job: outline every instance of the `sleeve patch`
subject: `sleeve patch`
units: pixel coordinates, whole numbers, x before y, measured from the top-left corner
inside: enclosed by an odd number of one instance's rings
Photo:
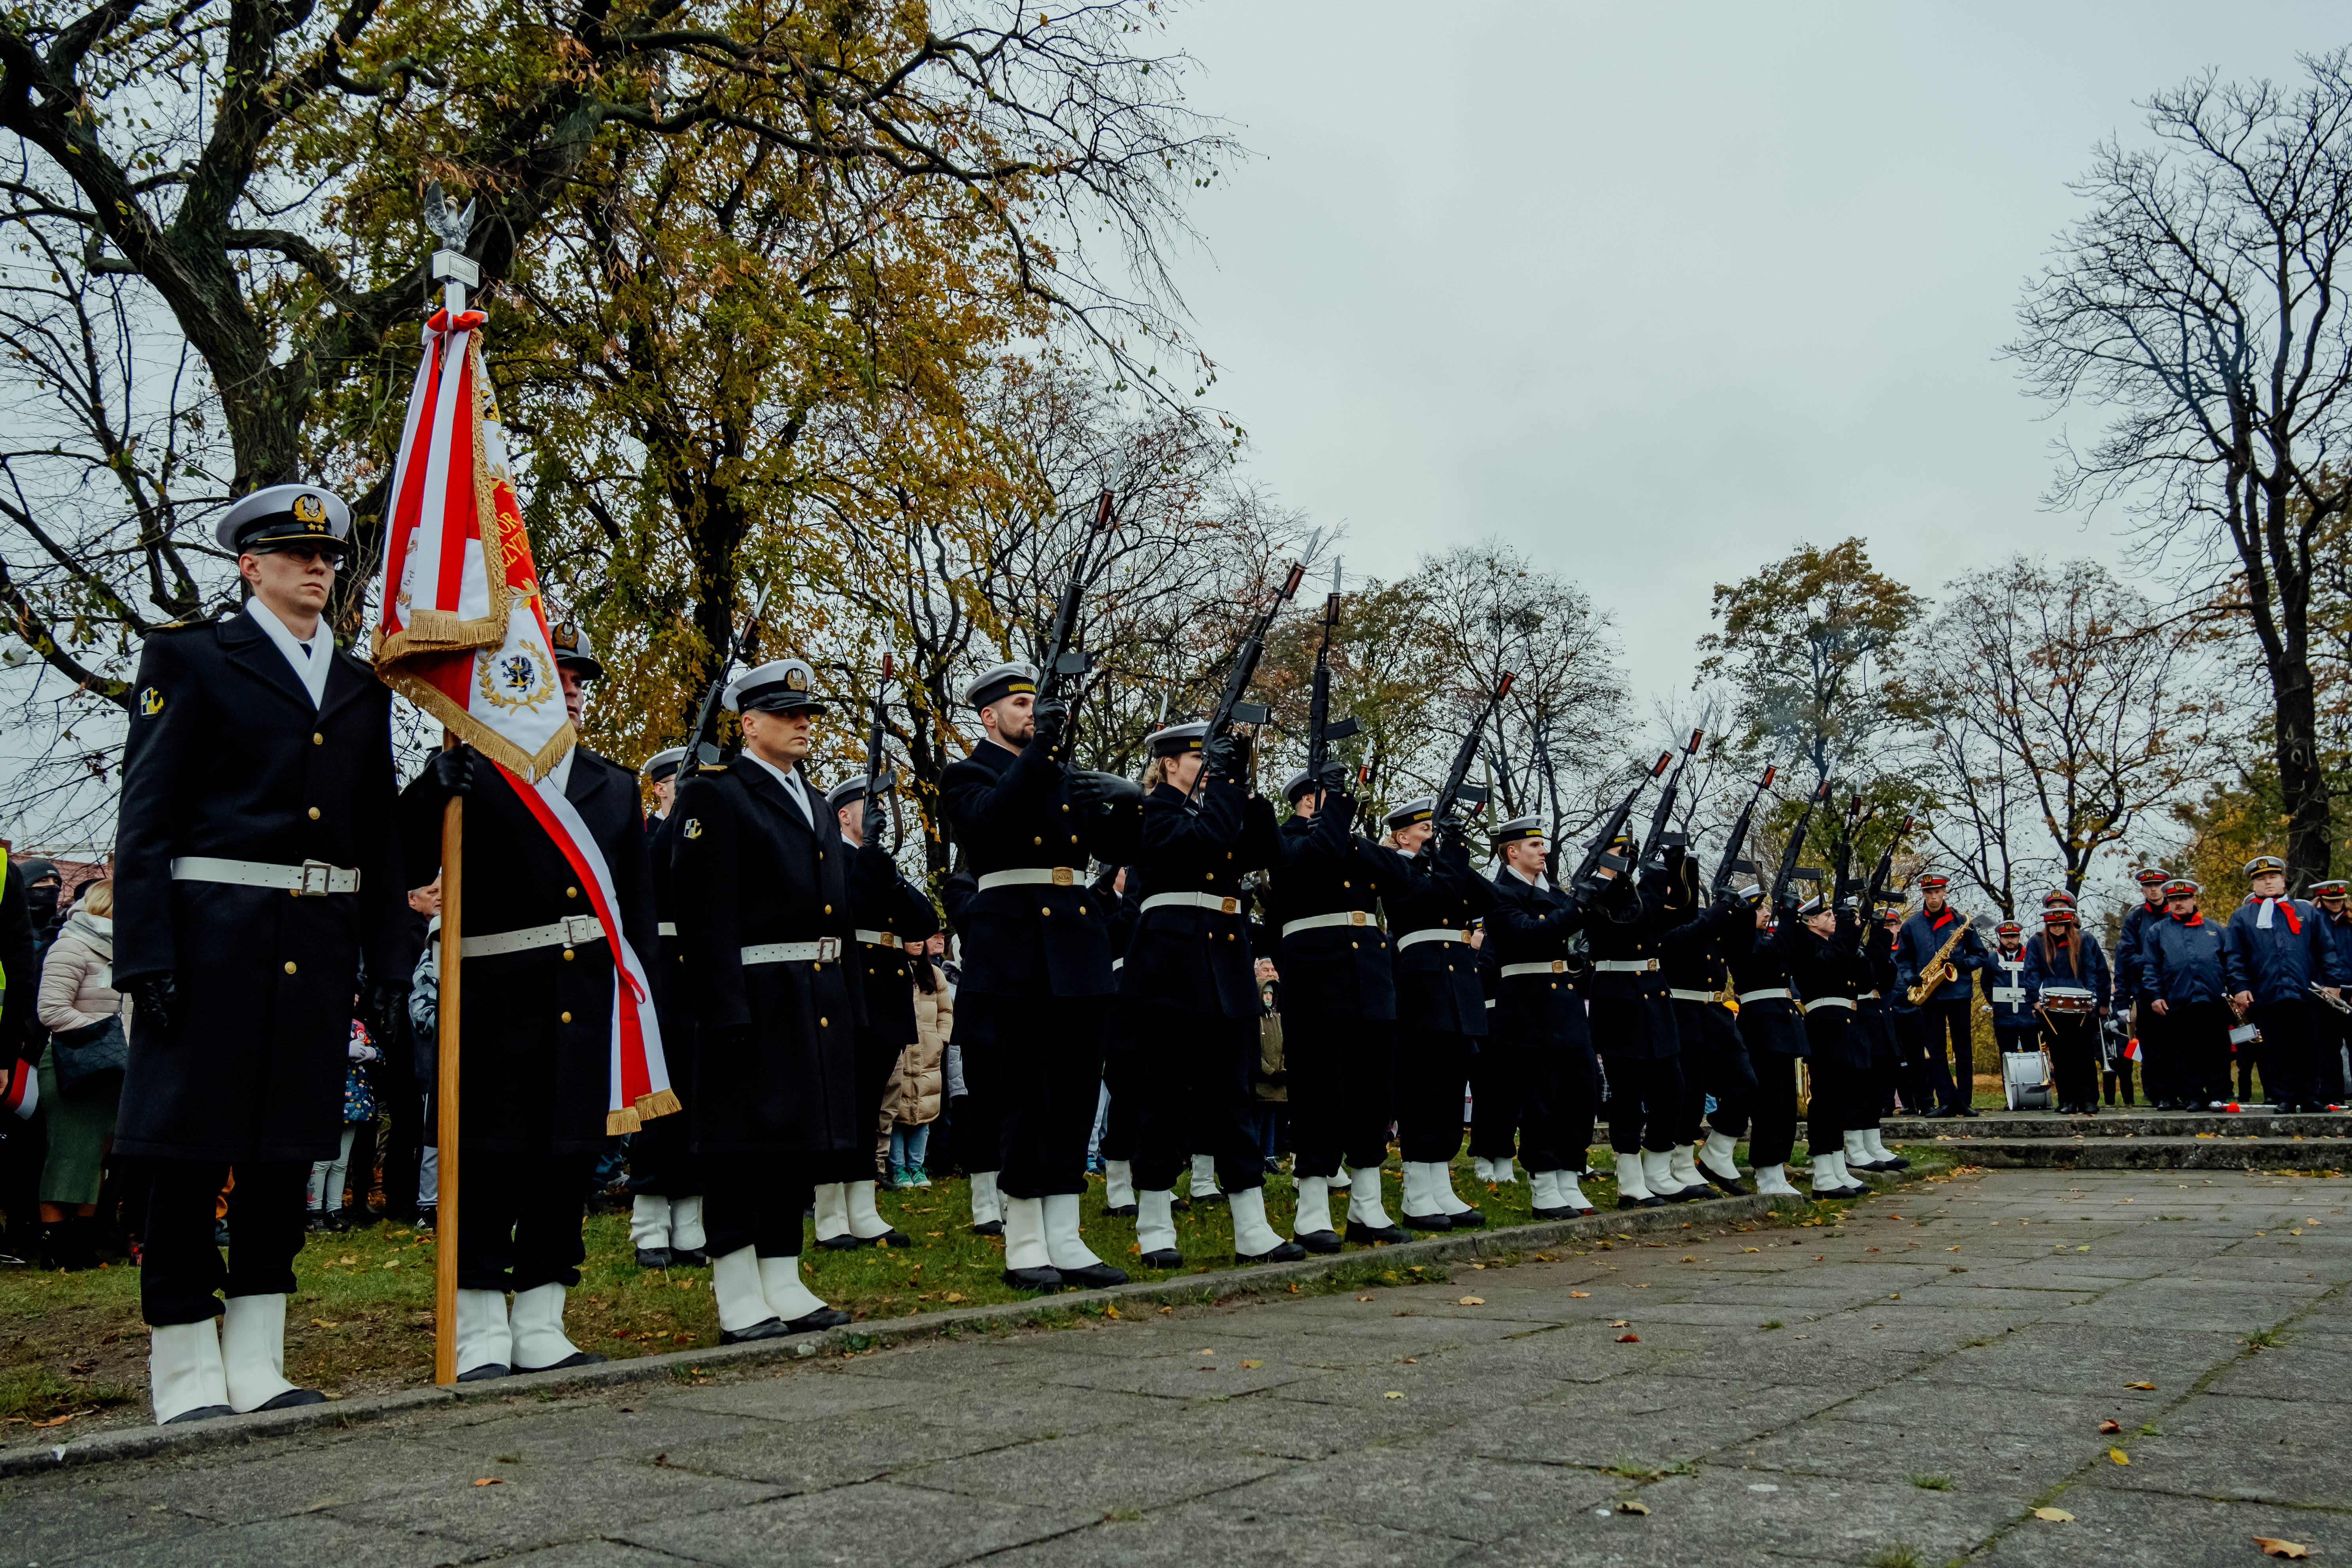
[[[150,686],[142,689],[138,700],[139,710],[143,718],[152,719],[160,715],[165,705],[164,696],[158,687]]]

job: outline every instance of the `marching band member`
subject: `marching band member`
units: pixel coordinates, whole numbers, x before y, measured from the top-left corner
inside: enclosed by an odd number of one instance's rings
[[[1421,859],[1432,868],[1429,877],[1381,902],[1395,949],[1398,1044],[1395,1097],[1398,1139],[1404,1176],[1402,1223],[1414,1230],[1439,1231],[1484,1226],[1484,1213],[1461,1200],[1452,1188],[1450,1163],[1464,1142],[1463,1104],[1472,1041],[1487,1034],[1486,1012],[1471,926],[1496,903],[1496,888],[1473,869],[1457,824],[1434,822],[1435,797],[1427,795],[1399,807],[1386,817],[1391,849]]]
[[[338,649],[322,618],[351,527],[346,503],[318,487],[285,484],[254,491],[230,508],[217,529],[248,595],[242,610],[220,621],[161,628],[144,641],[135,682],[119,809],[113,985],[134,1002],[113,1152],[143,1161],[150,1175],[140,1306],[151,1329],[151,1393],[158,1425],[323,1401],[283,1377],[284,1315],[305,1226],[305,1185],[310,1163],[338,1152],[352,999],[364,957],[369,1026],[386,1039],[404,990],[403,890],[432,878],[402,879],[390,727],[391,694],[365,663]],[[228,1264],[214,1244],[215,1200],[231,1176]],[[35,988],[20,973],[11,1003]]]
[[[1373,912],[1383,900],[1402,900],[1430,877],[1425,867],[1349,831],[1359,803],[1345,791],[1346,770],[1335,767],[1319,782],[1299,771],[1285,785],[1291,814],[1282,825],[1283,857],[1269,883],[1267,910],[1276,928],[1285,1000],[1284,1041],[1297,1201],[1292,1239],[1311,1252],[1336,1252],[1342,1242],[1329,1220],[1329,1194],[1343,1164],[1352,1168],[1345,1239],[1368,1244],[1407,1240],[1384,1210],[1381,1181],[1391,1117],[1396,1060],[1397,997],[1390,939]]]
[[[2152,1007],[2154,998],[2137,990],[2144,968],[2141,945],[2150,924],[2167,918],[2165,886],[2173,879],[2162,868],[2144,867],[2134,875],[2145,901],[2126,913],[2122,921],[2114,961],[2116,1005],[2130,1007],[2133,1034],[2138,1041],[2142,1087],[2151,1109],[2170,1110],[2190,1109],[2175,1072],[2172,1054],[2163,1037],[2163,1019]]]
[[[1596,1213],[1578,1185],[1598,1095],[1593,1054],[1582,995],[1569,960],[1570,939],[1586,924],[1587,912],[1550,886],[1545,873],[1548,846],[1541,819],[1529,814],[1498,825],[1494,833],[1503,867],[1495,881],[1499,898],[1486,918],[1486,947],[1497,966],[1497,990],[1487,1043],[1508,1064],[1520,1111],[1519,1152],[1528,1170],[1536,1217],[1552,1220]]]
[[[631,1243],[639,1268],[701,1267],[708,1261],[702,1214],[702,1179],[691,1148],[691,1114],[675,1114],[654,1119],[642,1126],[630,1142]],[[649,974],[673,1089],[684,1106],[692,1107],[692,1006],[686,983],[685,956],[677,940],[671,890],[671,861],[675,847],[671,810],[677,778],[687,754],[683,747],[665,750],[648,760],[642,771],[656,795],[656,809],[648,819],[650,875],[657,926]]]
[[[958,1000],[971,1141],[959,1117],[958,1135],[972,1184],[976,1226],[990,1204],[1006,1238],[1006,1282],[1030,1290],[1123,1283],[1126,1273],[1099,1260],[1079,1235],[1080,1199],[1087,1186],[1086,1152],[1100,1098],[1109,998],[1118,989],[1107,915],[1084,875],[1092,860],[1129,864],[1138,845],[1139,793],[1131,780],[1067,766],[1055,756],[1069,716],[1059,701],[1037,702],[1037,670],[1025,664],[1001,664],[979,674],[963,697],[979,714],[983,740],[942,775],[940,802],[976,876],[976,891],[951,912],[961,921],[965,960]],[[1255,984],[1248,986],[1249,1016],[1255,1017]]]
[[[2142,925],[2137,955],[2141,972],[2136,993],[2149,999],[2151,1015],[2160,1019],[2164,1048],[2179,1073],[2167,1069],[2179,1109],[2221,1110],[2230,1101],[2230,1013],[2222,960],[2223,934],[2220,922],[2205,920],[2200,909],[2200,885],[2189,878],[2174,877],[2162,885],[2168,917]]]
[[[1912,1059],[1926,1057],[1927,1079],[1922,1089],[1939,1097],[1940,1104],[1923,1113],[1930,1117],[1973,1116],[1973,1051],[1969,1011],[1974,987],[1970,975],[1985,963],[1982,946],[1973,929],[1961,927],[1959,942],[1945,960],[1954,971],[1906,1019],[1913,1035]],[[1903,923],[1898,941],[1896,983],[1906,994],[1954,933],[1954,923],[1961,918],[1946,901],[1948,878],[1929,872],[1918,878],[1923,908]],[[1945,1060],[1948,1041],[1951,1061]]]
[[[2315,907],[2286,895],[2284,861],[2266,854],[2249,860],[2243,868],[2251,882],[2250,897],[2231,914],[2225,928],[2222,952],[2224,978],[2233,1006],[2261,1032],[2261,1068],[2267,1097],[2283,1110],[2312,1112],[2328,1109],[2320,1092],[2315,1023],[2315,990],[2334,998],[2352,977]]]
[[[1240,881],[1279,858],[1277,832],[1269,802],[1245,790],[1246,763],[1237,736],[1209,737],[1205,721],[1166,726],[1150,735],[1151,765],[1130,876],[1139,915],[1118,981],[1141,1054],[1142,1100],[1135,1166],[1139,1256],[1148,1268],[1181,1265],[1172,1223],[1173,1190],[1197,1121],[1231,1206],[1236,1262],[1285,1261],[1305,1257],[1305,1247],[1282,1238],[1266,1219],[1251,1072],[1258,1058],[1261,1004]]]
[[[1996,947],[1985,967],[1979,973],[1984,997],[1990,1013],[1998,1052],[2004,1054],[2031,1051],[2038,1047],[2039,1023],[2033,1009],[2033,995],[2026,982],[2027,957],[2023,950],[2022,924],[2013,920],[2000,921],[1996,928]]]
[[[2072,897],[2059,890],[2043,898],[2042,931],[2026,943],[2025,986],[2036,1002],[2046,1001],[2047,987],[2061,986],[2086,989],[2100,1000],[2095,1014],[2066,1013],[2042,1009],[2043,1031],[2049,1043],[2059,1111],[2092,1115],[2098,1110],[2098,1018],[2105,1016],[2112,989],[2106,961],[2095,935],[2080,931]]]
[[[2344,1047],[2352,1042],[2352,1013],[2339,1006],[2325,1006],[2313,1012],[2314,1035],[2318,1046],[2316,1063],[2322,1100],[2341,1102],[2352,1096],[2352,1059]],[[2352,973],[2352,909],[2347,909],[2347,895],[2352,895],[2352,884],[2339,879],[2316,883],[2312,890],[2328,936],[2347,973]]]

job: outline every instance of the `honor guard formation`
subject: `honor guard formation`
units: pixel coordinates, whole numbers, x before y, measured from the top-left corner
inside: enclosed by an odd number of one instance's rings
[[[1122,1283],[1128,1269],[1285,1260],[1486,1225],[1480,1188],[1528,1179],[1537,1217],[1590,1215],[1588,1147],[1604,1122],[1618,1209],[1658,1207],[1719,1192],[1853,1196],[1859,1172],[1903,1169],[1880,1131],[1889,1110],[1975,1117],[1970,1011],[1979,987],[2005,1061],[2046,1054],[2056,1110],[2131,1102],[2133,1063],[2158,1109],[2234,1108],[2231,1064],[2254,1043],[2283,1109],[2325,1110],[2340,1098],[2352,922],[2342,880],[2290,898],[2277,858],[2248,862],[2249,898],[2214,920],[2196,882],[2149,868],[2111,963],[2063,891],[2042,899],[2036,927],[1969,920],[1932,869],[1896,888],[1895,833],[1866,879],[1852,875],[1862,802],[1816,831],[1831,780],[1802,802],[1772,875],[1743,858],[1773,774],[1757,784],[1709,866],[1674,826],[1699,733],[1638,775],[1570,867],[1540,813],[1489,822],[1466,771],[1513,681],[1496,684],[1438,789],[1369,815],[1360,772],[1333,759],[1328,657],[1319,657],[1306,768],[1261,791],[1248,690],[1265,632],[1297,574],[1244,640],[1210,717],[1158,725],[1140,780],[1076,765],[1066,613],[1046,663],[1002,662],[967,682],[969,753],[944,768],[937,800],[957,861],[934,900],[893,858],[881,698],[864,769],[823,788],[808,772],[823,699],[807,661],[730,662],[695,738],[629,770],[570,740],[603,667],[579,627],[557,622],[543,645],[569,727],[536,759],[455,738],[398,786],[386,681],[333,642],[321,617],[349,542],[350,510],[324,489],[290,484],[247,496],[219,525],[247,589],[243,609],[145,642],[121,794],[111,983],[131,1005],[116,1148],[147,1173],[141,1289],[159,1423],[320,1401],[284,1375],[284,1325],[314,1164],[348,1159],[346,1076],[404,1037],[416,1047],[399,1080],[425,1107],[454,1267],[446,1375],[465,1383],[599,1361],[567,1335],[566,1295],[582,1279],[583,1192],[625,1131],[630,1245],[646,1269],[707,1269],[724,1342],[800,1335],[848,1321],[813,1290],[803,1248],[916,1247],[877,1210],[877,1138],[890,1138],[892,1182],[922,1183],[924,1125],[950,1100],[975,1233],[1002,1238],[1003,1281],[1031,1292]],[[1258,1089],[1269,986],[1277,992],[1295,1194],[1286,1235],[1267,1202]],[[1184,1250],[1175,1215],[1214,1196],[1231,1214],[1231,1257]],[[501,657],[519,690],[541,679],[529,650]],[[1080,1202],[1098,1169],[1107,1202],[1089,1226]],[[932,962],[952,936],[961,958],[951,986]],[[740,745],[718,745],[719,710],[738,716]],[[1826,837],[1833,868],[1797,864]],[[1456,1187],[1466,1128],[1475,1186]]]

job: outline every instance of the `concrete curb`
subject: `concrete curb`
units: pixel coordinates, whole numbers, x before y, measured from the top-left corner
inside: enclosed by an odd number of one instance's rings
[[[1486,1257],[1577,1241],[1612,1240],[1766,1217],[1778,1208],[1804,1209],[1811,1201],[1750,1194],[1443,1236],[1373,1249],[1175,1277],[1101,1289],[860,1322],[805,1336],[649,1355],[576,1369],[512,1376],[461,1388],[435,1386],[167,1427],[145,1426],[104,1433],[83,1441],[0,1451],[0,1479],[214,1448],[360,1424],[436,1405],[486,1407],[519,1398],[668,1382],[680,1368],[727,1369],[810,1360],[830,1351],[853,1351],[1055,1321],[1097,1305],[1203,1305],[1238,1297],[1286,1293],[1290,1285],[1360,1276],[1368,1280],[1402,1268]],[[1906,1185],[1911,1176],[1861,1173],[1879,1190]]]

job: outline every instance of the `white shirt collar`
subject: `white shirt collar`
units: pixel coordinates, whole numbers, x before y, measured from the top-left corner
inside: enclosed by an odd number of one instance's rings
[[[547,777],[553,779],[556,795],[568,795],[568,784],[579,747],[576,744],[567,749],[559,760],[551,769]]]
[[[814,821],[813,810],[807,798],[805,790],[796,770],[780,768],[746,748],[742,754],[756,763],[776,778],[813,830]]]
[[[1542,885],[1538,875],[1523,871],[1507,862],[1505,868],[1513,875],[1517,877],[1530,887],[1538,887]]]
[[[317,708],[321,706],[332,658],[333,644],[322,616],[317,622],[310,640],[299,639],[257,595],[247,602],[247,609],[287,659]]]

